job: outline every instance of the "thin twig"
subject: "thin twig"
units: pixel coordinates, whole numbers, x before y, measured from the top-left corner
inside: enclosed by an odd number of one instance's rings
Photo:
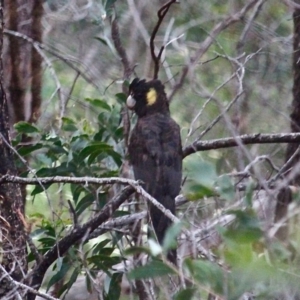
[[[251,9],[254,6],[258,0],[252,0],[247,3],[242,9],[233,15],[228,17],[223,21],[217,24],[211,31],[209,35],[203,42],[197,52],[183,68],[180,77],[174,87],[169,97],[170,102],[174,96],[183,85],[186,77],[191,69],[195,66],[203,55],[204,55],[215,40],[218,35],[229,26],[243,18],[250,8]]]
[[[46,51],[52,55],[58,58],[62,61],[72,69],[79,73],[81,77],[85,79],[88,83],[92,85],[96,88],[99,89],[98,85],[94,83],[92,79],[88,78],[86,74],[88,67],[84,66],[85,70],[83,71],[81,70],[73,64],[72,65],[71,61],[59,53],[57,49],[53,49],[43,43],[40,43],[34,40],[28,36],[19,32],[6,29],[3,30],[4,34],[14,36],[22,39],[35,46],[41,48],[39,49],[44,50]],[[76,61],[76,63],[83,65],[81,61]]]
[[[27,243],[36,262],[36,263],[40,263],[42,257],[38,251],[38,250],[31,237],[30,234],[26,233],[26,237]]]
[[[78,73],[77,71],[71,87],[68,94],[65,99],[61,102],[60,113],[60,126],[58,127],[61,127],[62,121],[62,119],[65,115],[66,110],[67,106],[72,94],[75,87],[77,81],[80,75],[79,71]]]
[[[49,300],[60,300],[57,298],[55,298],[49,295],[42,292],[40,292],[22,283],[15,281],[7,272],[3,267],[4,266],[0,265],[1,273],[2,271],[5,275],[5,276],[14,286],[24,290],[30,291],[30,292],[43,298]],[[19,293],[16,290],[17,295],[17,299],[23,300],[22,299]]]
[[[297,157],[299,155],[300,151],[300,146],[298,146],[298,147],[291,157],[286,162],[281,168],[278,172],[274,177],[270,179],[270,182],[274,182],[278,180],[279,178],[284,176],[284,173],[290,169],[291,167],[295,167],[294,165],[295,161],[295,157]]]
[[[266,0],[259,0],[256,4],[250,17],[247,21],[242,33],[238,41],[237,45],[237,49],[239,50],[243,47],[245,39],[255,19],[258,15],[263,5]]]
[[[77,226],[78,222],[77,215],[75,210],[70,200],[68,198],[67,202],[69,206],[69,208],[73,218],[73,227],[75,228]]]
[[[154,42],[156,35],[163,20],[169,9],[173,3],[176,3],[176,0],[171,0],[165,4],[159,9],[157,14],[158,16],[158,20],[154,28],[150,38],[150,48],[151,54],[154,64],[154,74],[153,79],[157,79],[159,70],[159,64],[162,53],[164,49],[164,46],[161,47],[157,56],[156,57],[155,50],[155,46]]]

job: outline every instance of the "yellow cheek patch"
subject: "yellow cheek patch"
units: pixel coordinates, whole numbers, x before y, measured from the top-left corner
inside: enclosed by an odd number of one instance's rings
[[[147,102],[147,106],[149,106],[153,105],[156,101],[157,97],[157,93],[155,89],[153,88],[151,88],[148,92],[146,96]]]

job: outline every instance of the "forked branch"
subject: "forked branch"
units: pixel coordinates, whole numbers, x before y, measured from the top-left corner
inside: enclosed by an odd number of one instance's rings
[[[158,16],[158,20],[156,25],[154,28],[150,38],[150,48],[151,54],[154,64],[154,74],[153,79],[157,79],[159,70],[159,65],[160,59],[164,49],[164,44],[160,49],[158,55],[156,55],[155,50],[155,46],[154,42],[156,35],[163,20],[169,9],[173,3],[176,3],[176,0],[171,0],[165,4],[159,9],[157,14]]]

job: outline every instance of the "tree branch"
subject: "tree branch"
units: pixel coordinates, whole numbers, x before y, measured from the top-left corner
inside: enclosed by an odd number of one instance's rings
[[[146,217],[147,215],[147,211],[144,211],[136,213],[125,216],[119,217],[115,219],[106,222],[100,226],[92,233],[87,237],[86,241],[97,237],[107,232],[107,231],[111,231],[118,227],[122,227],[136,222]]]
[[[116,183],[124,185],[130,185],[134,186],[139,184],[139,182],[131,179],[115,177],[106,178],[86,177],[75,177],[59,176],[47,177],[31,178],[27,178],[9,175],[5,175],[0,178],[0,184],[9,183],[9,182],[23,184],[31,184],[29,185],[42,184],[63,183],[86,184],[97,184],[101,185],[108,184],[116,184]]]
[[[147,215],[147,211],[142,211],[140,212],[139,212],[124,216],[116,218],[106,222],[100,226],[92,233],[87,237],[87,240],[89,240],[97,237],[107,232],[108,231],[114,230],[114,229],[132,224],[146,217]],[[175,200],[176,207],[178,207],[188,202],[188,200],[182,195],[178,195]]]
[[[57,298],[55,298],[45,293],[41,292],[38,291],[24,284],[14,280],[7,272],[3,267],[4,266],[0,265],[0,272],[4,273],[4,275],[15,288],[15,289],[22,290],[26,290],[32,293],[32,294],[40,296],[42,298],[49,300],[60,300]],[[22,299],[21,296],[18,291],[14,290],[11,292],[14,293],[16,297],[16,299]],[[7,296],[9,296],[8,294]]]
[[[129,80],[130,77],[133,71],[126,52],[121,41],[117,17],[115,17],[113,21],[111,23],[111,34],[114,45],[117,52],[121,59],[121,60],[123,67],[123,77],[124,81],[122,87],[122,92],[125,94],[129,93],[128,92],[128,88],[125,84],[125,80]],[[128,111],[128,109],[126,105],[122,108],[121,113],[123,124],[123,131],[125,142],[126,147],[128,147],[129,136],[130,132],[130,121]]]
[[[84,80],[93,86],[97,89],[99,89],[98,84],[94,83],[93,79],[89,78],[86,74],[89,68],[82,63],[81,61],[77,60],[76,63],[80,65],[83,65],[84,69],[83,71],[72,63],[69,59],[63,56],[62,54],[58,53],[58,50],[52,48],[43,43],[40,43],[28,36],[19,32],[6,29],[3,30],[4,34],[18,38],[20,38],[26,41],[31,44],[37,49],[43,50],[60,59],[61,60],[72,69],[76,71]]]
[[[151,54],[154,64],[154,74],[153,79],[157,79],[159,70],[159,63],[162,53],[164,49],[164,46],[162,46],[157,56],[156,57],[155,50],[155,46],[154,42],[156,35],[163,20],[169,9],[173,3],[176,3],[176,0],[171,0],[165,4],[159,9],[157,14],[158,16],[158,20],[156,25],[154,28],[150,38],[150,48]]]
[[[197,141],[188,146],[183,149],[183,158],[193,153],[200,151],[205,151],[215,149],[219,149],[233,147],[237,147],[239,142],[246,145],[249,144],[259,144],[282,143],[300,143],[300,133],[289,133],[267,134],[263,134],[258,133],[254,134],[249,134],[233,137],[212,140],[206,141]]]
[[[121,59],[121,60],[123,67],[123,78],[128,80],[132,72],[132,69],[130,65],[131,65],[128,59],[127,54],[122,44],[120,37],[119,28],[116,16],[111,23],[111,34],[114,45],[117,52]]]

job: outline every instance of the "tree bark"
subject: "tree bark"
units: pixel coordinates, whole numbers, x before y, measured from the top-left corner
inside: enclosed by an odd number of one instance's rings
[[[15,291],[15,286],[11,278],[17,281],[21,281],[26,273],[27,269],[27,261],[26,240],[24,228],[25,223],[24,214],[24,207],[22,199],[21,190],[19,184],[2,184],[0,187],[0,222],[1,252],[0,263],[5,270],[0,271],[0,299],[20,299],[17,295],[17,291]],[[0,63],[0,129],[0,175],[2,176],[6,174],[13,175],[17,174],[14,162],[14,155],[10,146],[8,109],[7,102],[4,90],[3,75],[3,66],[1,58]],[[1,0],[0,18],[1,20],[0,45],[0,54],[2,54],[3,44],[3,0]],[[19,296],[24,299],[24,292],[19,292]]]
[[[22,121],[36,122],[40,114],[41,98],[42,70],[42,56],[34,49],[33,45],[22,39],[13,35],[9,35],[4,53],[5,86],[11,118],[11,125],[17,122]],[[42,32],[43,0],[5,0],[6,9],[6,23],[8,29],[25,35],[38,42],[42,42]]]
[[[295,8],[293,15],[294,29],[293,52],[293,73],[294,77],[293,90],[292,89],[293,94],[292,109],[290,116],[291,124],[291,132],[300,132],[300,9]],[[277,199],[277,203],[275,211],[275,222],[279,221],[287,216],[288,208],[289,205],[292,201],[292,195],[291,191],[289,187],[284,187],[278,194]],[[297,150],[299,146],[299,143],[289,143],[287,146],[286,156],[285,161],[287,162],[293,155]],[[278,239],[282,241],[286,241],[288,236],[288,225],[283,223],[283,226],[278,230],[276,235]],[[290,170],[293,168],[300,168],[300,152],[295,155],[290,163]],[[300,185],[300,172],[294,177],[294,178],[291,184],[296,185]],[[294,1],[299,4],[300,0]]]
[[[14,124],[20,121],[26,121],[33,123],[37,121],[40,115],[42,76],[42,57],[31,44],[25,40],[13,35],[9,35],[7,41],[4,53],[4,86],[8,103],[10,119],[10,128]],[[6,22],[8,29],[25,35],[38,42],[42,42],[42,32],[43,0],[4,0],[6,6],[5,15]],[[22,192],[24,204],[26,199],[26,186],[22,186]],[[23,135],[22,142],[26,143],[30,142],[30,137]],[[20,167],[19,172],[26,171],[25,167]]]

